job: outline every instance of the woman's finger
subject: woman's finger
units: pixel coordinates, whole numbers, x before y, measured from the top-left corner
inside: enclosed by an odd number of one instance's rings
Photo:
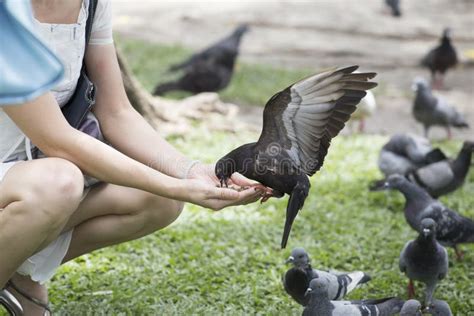
[[[247,178],[241,174],[236,172],[231,177],[232,182],[240,186],[253,186],[262,185],[258,183],[259,182]]]
[[[238,200],[240,197],[240,192],[237,191],[232,189],[224,188],[213,188],[209,193],[208,199],[229,200]]]

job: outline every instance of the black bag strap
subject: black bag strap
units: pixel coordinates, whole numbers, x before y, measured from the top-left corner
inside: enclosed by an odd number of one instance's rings
[[[87,22],[86,20],[85,35],[85,44],[83,61],[82,70],[80,71],[84,71],[87,73],[85,62],[85,58],[91,34],[92,26],[98,2],[98,0],[89,0],[88,15]]]

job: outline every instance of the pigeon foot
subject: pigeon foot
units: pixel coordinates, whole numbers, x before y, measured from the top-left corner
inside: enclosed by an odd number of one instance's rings
[[[407,290],[408,288],[408,297],[409,299],[413,299],[415,296],[415,289],[413,281],[410,278],[408,285]]]

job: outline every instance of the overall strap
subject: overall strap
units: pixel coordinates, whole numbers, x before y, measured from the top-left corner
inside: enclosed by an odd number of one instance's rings
[[[90,39],[92,27],[97,6],[98,2],[98,0],[89,0],[88,13],[88,17],[86,22],[85,33],[85,43],[84,54],[82,70],[87,72],[85,64],[85,58],[89,41]]]

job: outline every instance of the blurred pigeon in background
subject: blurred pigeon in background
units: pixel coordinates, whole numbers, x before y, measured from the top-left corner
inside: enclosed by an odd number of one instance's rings
[[[444,155],[439,149],[435,149],[427,154],[427,161],[436,161],[412,170],[411,168],[417,165],[411,164],[409,160],[396,156],[393,154],[382,151],[379,160],[379,166],[382,172],[386,174],[397,174],[404,175],[407,179],[425,189],[434,198],[453,192],[462,186],[470,169],[472,154],[474,150],[474,142],[465,141],[460,151],[455,159],[442,159]],[[386,180],[377,180],[370,183],[370,190],[375,191],[384,189]]]
[[[306,290],[308,289],[310,281],[315,278],[321,278],[327,281],[328,298],[331,300],[339,300],[360,285],[366,283],[371,280],[370,276],[361,271],[357,271],[349,273],[336,274],[331,272],[313,269],[310,263],[310,259],[306,251],[302,248],[298,247],[293,249],[286,263],[292,263],[293,267],[288,270],[285,275],[283,281],[284,287],[287,293],[301,305],[306,306],[309,301],[309,296],[305,296]]]
[[[370,91],[367,91],[367,92],[366,96],[362,99],[355,112],[353,113],[351,117],[351,121],[359,121],[359,132],[363,133],[364,131],[365,133],[365,119],[370,116],[374,113],[377,107],[377,106],[374,94]]]
[[[470,168],[472,156],[474,149],[474,142],[469,141],[465,141],[456,158],[451,160],[444,160],[427,165],[409,173],[406,175],[408,179],[422,187],[432,196],[436,198],[443,195],[453,192],[463,185]]]
[[[227,185],[227,181],[234,172],[238,172],[273,189],[274,196],[281,197],[286,193],[290,195],[286,213],[286,219],[281,243],[281,247],[285,249],[293,222],[308,195],[310,184],[308,177],[313,175],[322,167],[332,139],[341,131],[360,101],[366,94],[365,90],[375,87],[377,83],[367,81],[375,76],[375,73],[353,73],[358,67],[357,65],[324,72],[299,81],[271,97],[264,108],[263,128],[258,142],[243,145],[227,154],[216,163],[215,173],[222,185]]]
[[[426,56],[422,59],[421,63],[424,67],[428,68],[431,72],[432,82],[434,89],[442,89],[444,82],[444,75],[448,69],[453,67],[457,65],[458,61],[456,50],[451,42],[451,32],[450,28],[446,28],[443,30],[443,34],[440,40],[440,44],[428,52]]]
[[[457,247],[458,244],[465,243],[474,243],[474,221],[466,217],[460,215],[433,198],[423,189],[400,175],[392,175],[387,179],[386,186],[387,189],[395,189],[401,192],[405,197],[406,201],[404,210],[405,217],[410,226],[415,230],[421,233],[422,229],[421,221],[426,218],[436,221],[437,226],[436,233],[436,238],[441,244],[454,248],[459,259],[461,258],[461,254]]]
[[[436,234],[436,222],[430,218],[424,218],[421,222],[420,227],[421,231],[417,239],[408,242],[402,250],[400,255],[399,264],[400,271],[406,274],[409,279],[408,292],[409,298],[414,297],[415,292],[413,280],[420,281],[426,284],[425,295],[425,305],[430,305],[432,300],[433,294],[438,282],[446,277],[448,270],[448,255],[446,249],[437,242],[435,238]]]
[[[427,307],[427,312],[432,315],[437,316],[451,316],[453,315],[450,307],[448,303],[442,300],[434,299],[433,298],[431,305]]]
[[[461,114],[452,106],[448,104],[446,100],[440,97],[434,96],[426,80],[420,78],[416,78],[414,84],[414,88],[416,92],[413,107],[413,114],[416,120],[422,124],[423,124],[424,128],[425,137],[428,137],[428,131],[431,126],[442,126],[447,129],[448,137],[451,140],[451,132],[450,127],[465,128],[469,128],[468,124]]]
[[[386,5],[390,8],[392,16],[397,17],[401,17],[400,0],[385,0]]]
[[[421,311],[422,307],[420,302],[416,300],[412,299],[406,301],[403,306],[400,312],[400,316],[422,316],[422,312]]]
[[[305,308],[302,315],[305,316],[386,316],[398,314],[403,306],[404,301],[397,298],[390,298],[356,301],[331,301],[328,296],[328,284],[326,280],[319,278],[317,278],[310,281],[310,285],[304,295],[309,296],[309,304]]]
[[[154,88],[153,95],[161,95],[174,90],[181,90],[190,92],[194,94],[202,92],[215,92],[224,89],[229,83],[232,77],[236,60],[238,56],[240,42],[242,37],[250,28],[246,25],[241,25],[230,35],[203,51],[193,55],[187,60],[182,63],[171,66],[169,71],[183,70],[184,74],[178,80],[161,84]]]
[[[431,145],[428,139],[412,134],[395,134],[390,139],[382,148],[379,155],[378,164],[380,171],[387,177],[393,174],[406,174],[428,164],[447,159],[445,155],[439,148],[434,149]]]

